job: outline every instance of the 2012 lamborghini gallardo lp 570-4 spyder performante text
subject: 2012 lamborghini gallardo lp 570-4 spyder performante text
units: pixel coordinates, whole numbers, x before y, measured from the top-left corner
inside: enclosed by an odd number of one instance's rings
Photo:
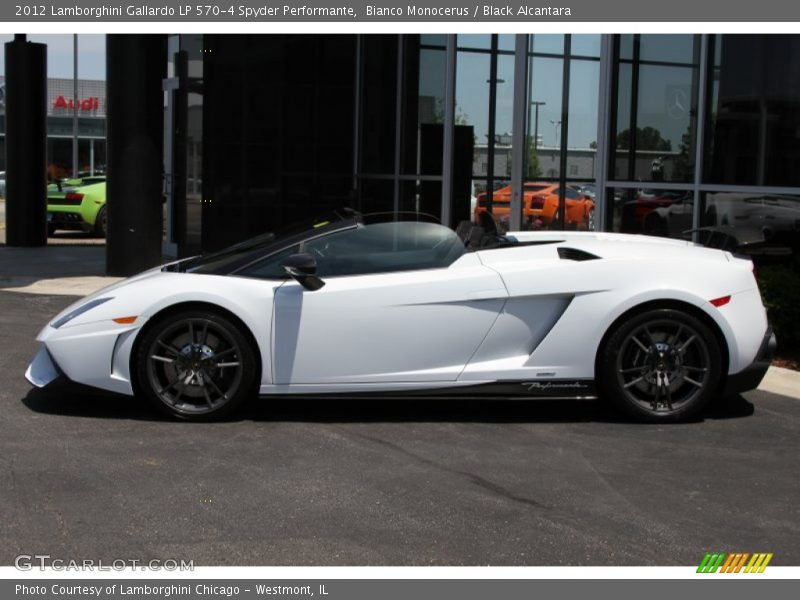
[[[266,234],[212,254],[177,261],[119,282],[73,304],[47,324],[37,338],[42,345],[25,375],[40,388],[63,380],[145,398],[175,417],[202,421],[227,415],[250,397],[282,395],[513,397],[600,397],[640,421],[679,421],[695,416],[712,399],[755,388],[765,373],[775,344],[750,262],[729,252],[675,240],[608,233],[549,231],[498,233],[489,217],[479,226],[464,221],[455,231],[419,214],[366,215],[342,210],[329,218],[279,235]]]

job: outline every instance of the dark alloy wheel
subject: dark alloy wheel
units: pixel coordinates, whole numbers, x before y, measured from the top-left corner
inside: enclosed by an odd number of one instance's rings
[[[603,395],[626,413],[638,419],[652,422],[685,420],[697,414],[713,396],[717,389],[721,375],[720,348],[714,335],[704,323],[690,314],[675,309],[656,309],[639,314],[625,321],[613,331],[601,351],[599,365],[598,382]]]
[[[97,214],[94,226],[94,234],[98,237],[105,238],[107,233],[107,207],[108,206],[104,205]]]
[[[209,420],[219,418],[230,413],[255,391],[258,373],[255,349],[240,327],[224,317],[209,311],[188,311],[162,319],[150,326],[138,347],[136,362],[139,388],[161,409],[174,416],[188,420]]]

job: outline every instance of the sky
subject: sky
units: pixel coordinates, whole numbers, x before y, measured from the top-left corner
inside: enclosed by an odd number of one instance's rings
[[[488,128],[488,105],[490,60],[488,55],[460,50],[457,60],[456,95],[457,113],[467,123],[474,126],[478,143],[486,143]],[[573,60],[570,90],[568,148],[586,148],[597,139],[597,124],[599,65],[598,61]],[[538,132],[542,146],[555,146],[561,143],[562,85],[563,59],[536,56],[529,64],[531,76],[529,95],[532,101],[545,102],[539,107]],[[495,131],[497,135],[512,132],[514,75],[514,55],[500,55],[498,59],[497,112]],[[564,44],[563,35],[536,34],[534,38],[533,51],[542,53],[563,54]],[[599,35],[572,35],[573,54],[599,55]],[[459,35],[458,43],[460,48],[485,47],[488,35]],[[513,49],[512,36],[500,35],[499,45],[500,49]],[[535,134],[535,110],[531,108],[529,136]],[[425,87],[421,81],[421,90]]]
[[[73,74],[73,34],[43,34],[41,35],[29,35],[27,40],[47,44],[48,67],[48,77],[59,78],[71,78]],[[82,79],[105,79],[105,35],[95,34],[78,34],[78,76]],[[5,53],[0,50],[0,74],[5,74]],[[9,41],[13,40],[13,34],[0,34],[0,42],[4,44]]]

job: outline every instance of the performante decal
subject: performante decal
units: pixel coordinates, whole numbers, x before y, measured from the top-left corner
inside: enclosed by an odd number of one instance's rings
[[[568,382],[553,382],[549,381],[545,382],[540,382],[522,382],[521,386],[526,386],[528,391],[536,391],[540,392],[555,391],[561,391],[567,389],[576,391],[589,389],[589,385],[580,381]]]

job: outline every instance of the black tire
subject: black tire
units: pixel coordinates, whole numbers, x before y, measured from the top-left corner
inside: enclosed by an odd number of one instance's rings
[[[107,233],[107,207],[108,206],[104,205],[97,214],[94,226],[94,232],[95,236],[105,238]]]
[[[157,408],[169,415],[183,420],[194,421],[218,420],[231,414],[256,392],[260,372],[256,348],[242,327],[225,316],[209,310],[195,309],[167,315],[149,325],[138,345],[131,371],[136,374],[137,390],[147,397]]]
[[[671,422],[686,421],[697,415],[717,393],[722,373],[722,363],[717,339],[705,323],[687,312],[665,308],[648,310],[625,319],[616,326],[599,351],[597,380],[601,396],[630,417],[644,422]]]

